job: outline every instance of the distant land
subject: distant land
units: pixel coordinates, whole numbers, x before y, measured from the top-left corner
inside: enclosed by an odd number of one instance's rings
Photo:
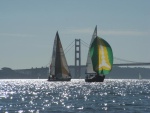
[[[36,68],[26,69],[22,69],[12,70],[11,68],[5,67],[0,70],[0,79],[47,79],[49,74],[49,68],[47,67]],[[142,79],[150,79],[150,68],[139,68],[141,67],[136,68],[124,67],[113,66],[113,68],[111,72],[111,73],[106,76],[106,79],[138,79],[139,77],[139,73],[142,77]],[[69,66],[69,68],[71,72],[72,77],[73,79],[77,79],[77,76],[75,74],[75,66]],[[84,79],[86,75],[85,74],[85,69],[86,69],[85,65],[82,65],[81,68],[81,74],[80,79]]]

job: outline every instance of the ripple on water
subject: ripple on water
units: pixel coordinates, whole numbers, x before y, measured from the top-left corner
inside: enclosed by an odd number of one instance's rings
[[[48,82],[45,80],[0,80],[0,111],[5,112],[14,112],[18,113],[29,112],[33,113],[44,112],[85,112],[85,113],[105,111],[114,112],[125,112],[123,113],[130,112],[145,112],[145,113],[150,111],[150,106],[149,102],[150,98],[150,80],[113,80],[109,79],[111,80],[106,80],[102,83],[87,83],[82,80],[73,80],[70,82]]]

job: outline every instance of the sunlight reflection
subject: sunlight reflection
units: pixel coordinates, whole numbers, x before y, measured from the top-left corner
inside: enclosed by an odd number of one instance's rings
[[[58,111],[64,110],[70,110],[70,112],[77,110],[76,112],[80,110],[84,110],[83,111],[87,109],[94,110],[96,109],[102,111],[100,110],[106,111],[110,109],[117,109],[117,107],[123,106],[122,110],[125,110],[129,108],[127,107],[141,106],[145,105],[150,100],[150,81],[146,80],[144,80],[144,82],[136,80],[107,80],[103,83],[85,83],[82,79],[81,81],[77,80],[74,80],[70,82],[48,82],[44,80],[3,80],[5,81],[0,81],[0,110],[7,112],[11,111],[16,110],[19,112],[37,112],[50,111],[57,108]],[[150,108],[145,108],[146,110]]]

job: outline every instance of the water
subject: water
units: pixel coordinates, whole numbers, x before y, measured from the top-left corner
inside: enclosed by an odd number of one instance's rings
[[[102,83],[87,83],[82,80],[71,80],[71,82],[48,82],[45,80],[27,80],[29,79],[23,80],[8,80],[0,80],[0,113],[57,113],[150,113],[150,80],[116,80],[112,79],[106,80]]]

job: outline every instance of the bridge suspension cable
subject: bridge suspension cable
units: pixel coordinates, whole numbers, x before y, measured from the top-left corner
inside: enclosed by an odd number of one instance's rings
[[[142,63],[142,62],[133,61],[120,58],[114,56],[114,60],[123,61],[126,63],[135,63],[133,64],[139,63],[137,64]],[[73,41],[64,49],[64,53],[66,54],[71,50],[74,45],[75,47],[75,40]],[[89,48],[89,44],[84,41],[81,39],[81,42],[85,47]],[[118,63],[117,65],[119,65]],[[73,45],[73,43],[74,43],[74,44]]]
[[[68,50],[68,51],[65,52],[65,54],[67,54],[75,44],[71,46]]]
[[[64,53],[67,54],[75,44],[72,44],[76,41],[72,41],[64,50]]]
[[[139,62],[129,60],[123,59],[116,57],[113,58],[120,61],[122,61],[130,63],[141,63]],[[89,44],[84,41],[81,39],[81,43],[85,46],[89,48]]]
[[[123,61],[133,63],[139,63],[139,62],[127,60],[115,57],[113,58],[120,61]]]
[[[72,45],[74,41],[75,43],[74,39],[64,50],[64,52],[68,50],[67,49],[71,46],[71,43]]]
[[[89,44],[84,41],[81,39],[81,43],[86,47],[89,48]]]

